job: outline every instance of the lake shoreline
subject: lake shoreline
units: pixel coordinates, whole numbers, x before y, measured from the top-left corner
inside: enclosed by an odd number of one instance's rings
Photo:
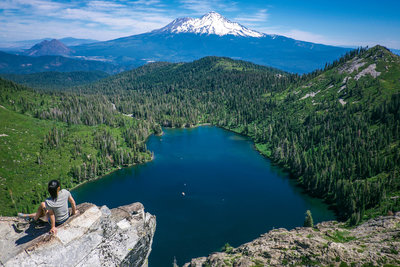
[[[232,245],[236,246],[253,240],[270,229],[283,227],[292,229],[303,224],[305,211],[311,208],[315,221],[335,220],[335,216],[320,199],[311,198],[290,181],[287,173],[276,167],[255,149],[251,139],[220,127],[205,125],[205,127],[190,130],[163,128],[164,136],[151,136],[147,142],[148,150],[154,152],[155,159],[152,163],[140,165],[121,171],[80,187],[74,191],[74,197],[78,203],[85,202],[116,207],[130,202],[139,201],[146,207],[147,211],[157,216],[158,226],[150,261],[152,266],[161,267],[167,262],[172,262],[175,254],[179,265],[192,258],[212,253],[228,242]],[[250,215],[238,218],[238,210],[246,210]],[[200,248],[200,243],[205,245]]]
[[[320,199],[328,205],[329,209],[335,211],[335,219],[339,221],[337,208],[325,198],[317,195],[313,194],[309,191],[302,185],[298,181],[299,177],[296,177],[291,169],[275,161],[273,157],[258,147],[263,144],[254,142],[251,136],[242,133],[233,129],[221,126],[218,126],[208,122],[206,123],[200,123],[188,126],[184,125],[181,127],[163,127],[169,129],[194,129],[200,127],[207,126],[216,127],[239,135],[251,140],[254,151],[255,150],[262,156],[267,159],[275,166],[279,168],[288,173],[290,179],[294,181],[296,186],[302,189],[304,193],[311,197]],[[88,180],[76,185],[68,189],[72,191],[90,182],[102,179],[103,178],[114,173],[119,170],[126,168],[128,168],[142,164],[145,164],[152,161],[154,159],[154,155],[152,151],[150,151],[152,154],[150,159],[145,161],[141,163],[137,163],[126,166],[120,166],[113,169],[101,176]],[[164,130],[159,134],[152,133],[146,137],[144,143],[147,143],[150,137],[153,135],[160,137],[164,136]]]
[[[78,188],[90,182],[92,182],[98,180],[99,180],[120,170],[143,164],[145,164],[152,161],[154,159],[154,155],[152,154],[150,159],[140,163],[131,164],[127,166],[119,166],[111,170],[103,175],[99,176],[89,180],[87,180],[74,186],[70,188],[68,188],[69,191],[73,191],[73,190]]]
[[[246,138],[250,140],[253,144],[253,149],[257,151],[260,155],[267,159],[275,166],[280,168],[289,174],[289,179],[295,181],[295,186],[296,186],[302,189],[304,193],[311,197],[320,199],[330,207],[328,208],[335,212],[335,219],[339,220],[337,214],[338,212],[336,207],[326,199],[317,195],[313,194],[309,191],[302,185],[298,181],[299,177],[296,177],[291,169],[279,163],[269,154],[259,149],[258,145],[262,145],[261,143],[257,143],[253,140],[251,136],[242,133],[233,129],[221,126],[218,126],[211,123],[205,122],[207,123],[200,123],[188,126],[184,125],[181,127],[163,127],[169,129],[194,129],[199,127],[208,126],[215,127],[237,134]],[[145,161],[141,163],[132,164],[127,166],[119,167],[115,168],[103,175],[83,182],[74,186],[68,190],[72,190],[71,191],[93,181],[99,180],[121,169],[128,168],[142,164],[145,164],[152,161],[154,158],[153,151],[149,151],[152,153],[151,159]],[[152,133],[146,137],[144,143],[147,143],[150,137],[153,135],[160,137],[164,136],[164,130],[159,134]]]
[[[298,180],[300,178],[296,176],[290,168],[281,164],[274,159],[271,155],[266,152],[265,152],[258,147],[260,145],[264,145],[261,143],[256,143],[251,136],[241,133],[232,129],[221,126],[217,126],[210,123],[206,125],[214,126],[234,133],[247,138],[252,141],[253,145],[253,148],[262,156],[270,161],[274,166],[278,167],[289,174],[289,179],[295,181],[295,186],[296,186],[302,189],[304,193],[311,197],[315,198],[320,199],[326,204],[327,204],[329,209],[335,212],[335,220],[339,221],[343,221],[338,216],[338,211],[337,207],[324,197],[319,196],[314,194],[312,194],[312,192],[308,190],[301,184],[300,184]],[[267,145],[269,144],[264,144]]]

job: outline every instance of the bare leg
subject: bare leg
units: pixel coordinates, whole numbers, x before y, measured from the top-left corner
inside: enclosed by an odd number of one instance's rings
[[[44,202],[41,202],[36,213],[28,214],[23,214],[26,216],[35,220],[35,221],[42,217],[45,217],[46,215],[46,218],[43,218],[47,220],[47,212],[46,207]]]

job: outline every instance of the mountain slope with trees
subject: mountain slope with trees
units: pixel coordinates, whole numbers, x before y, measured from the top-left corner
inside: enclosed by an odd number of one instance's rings
[[[65,72],[56,72],[51,71],[47,72],[42,72],[26,74],[0,74],[2,78],[13,81],[19,84],[27,86],[32,88],[50,90],[61,90],[65,89],[69,87],[88,84],[99,80],[105,78],[110,75],[106,73],[101,71],[87,71]]]
[[[301,185],[311,194],[323,198],[335,207],[341,219],[349,219],[352,224],[376,215],[400,210],[400,151],[399,147],[400,127],[399,109],[400,101],[400,58],[380,45],[370,49],[356,49],[321,70],[301,76],[229,58],[208,57],[189,63],[155,63],[109,77],[92,84],[73,88],[63,93],[41,93],[28,90],[11,83],[8,87],[19,88],[18,92],[3,90],[0,103],[10,110],[29,115],[35,119],[55,121],[68,125],[85,125],[89,127],[109,126],[111,133],[119,132],[124,141],[120,146],[138,145],[138,140],[144,141],[151,132],[160,133],[162,127],[188,127],[201,123],[208,123],[252,137],[259,151],[291,172]],[[124,121],[131,119],[122,114],[131,114],[136,126],[127,127]],[[71,164],[72,173],[79,174],[78,164]],[[98,138],[108,139],[107,134],[103,132]],[[139,146],[140,153],[148,153],[145,148]],[[97,154],[100,158],[107,159],[108,154]],[[90,142],[96,149],[95,141]]]
[[[400,59],[385,48],[378,46],[370,49],[355,50],[321,70],[302,76],[294,75],[244,62],[224,58],[208,57],[191,63],[179,64],[157,63],[111,77],[89,86],[78,88],[80,90],[105,94],[116,106],[118,110],[144,120],[153,120],[164,126],[180,127],[206,122],[250,136],[256,143],[256,147],[264,154],[291,171],[305,189],[312,194],[324,198],[336,207],[340,218],[349,219],[355,223],[376,213],[380,214],[400,209],[400,187],[399,172],[400,162],[399,135]]]
[[[14,215],[18,212],[33,212],[37,206],[47,195],[47,182],[55,178],[60,179],[63,185],[68,188],[99,177],[119,168],[150,160],[152,155],[146,148],[145,142],[148,136],[154,131],[151,123],[126,116],[114,110],[112,103],[101,96],[89,96],[73,94],[65,94],[61,92],[49,93],[38,92],[6,80],[0,79],[0,160],[1,164],[0,173],[0,215]]]
[[[45,56],[33,57],[20,55],[16,55],[3,52],[0,51],[0,73],[21,74],[25,74],[39,72],[55,71],[60,72],[87,71],[101,71],[109,73],[117,73],[131,68],[127,66],[118,66],[110,63],[92,60],[83,60],[58,56]]]

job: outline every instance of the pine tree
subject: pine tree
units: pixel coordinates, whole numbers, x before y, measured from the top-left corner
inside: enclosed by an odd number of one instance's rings
[[[312,227],[314,226],[313,221],[312,215],[310,210],[307,210],[305,214],[306,216],[304,222],[304,227]]]

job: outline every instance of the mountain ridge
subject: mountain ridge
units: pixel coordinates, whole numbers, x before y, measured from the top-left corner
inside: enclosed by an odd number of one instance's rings
[[[98,40],[90,39],[85,39],[70,37],[64,37],[59,39],[55,38],[45,38],[29,40],[14,41],[4,42],[0,42],[0,49],[4,51],[7,51],[22,52],[25,50],[30,48],[36,44],[46,40],[49,41],[56,39],[61,42],[67,46],[74,46],[84,44],[99,42]]]
[[[144,33],[101,42],[71,47],[75,52],[74,56],[101,57],[118,64],[140,66],[149,62],[159,61],[178,62],[188,62],[208,56],[217,56],[249,61],[257,64],[274,67],[286,71],[303,74],[325,66],[325,64],[333,61],[346,53],[349,49],[301,41],[278,35],[263,34],[246,28],[235,22],[231,22],[219,14],[211,12],[198,19],[186,18],[179,18],[173,21],[163,28]]]
[[[29,56],[40,56],[57,55],[66,56],[70,55],[73,51],[57,39],[53,39],[49,41],[45,40],[35,45],[29,49],[23,52],[25,53],[22,54]]]
[[[130,66],[119,66],[106,62],[90,60],[82,60],[68,57],[58,56],[43,56],[33,57],[22,55],[16,55],[0,51],[0,73],[17,74],[26,74],[38,72],[58,71],[60,72],[83,71],[103,71],[109,73],[116,73],[128,69]]]

